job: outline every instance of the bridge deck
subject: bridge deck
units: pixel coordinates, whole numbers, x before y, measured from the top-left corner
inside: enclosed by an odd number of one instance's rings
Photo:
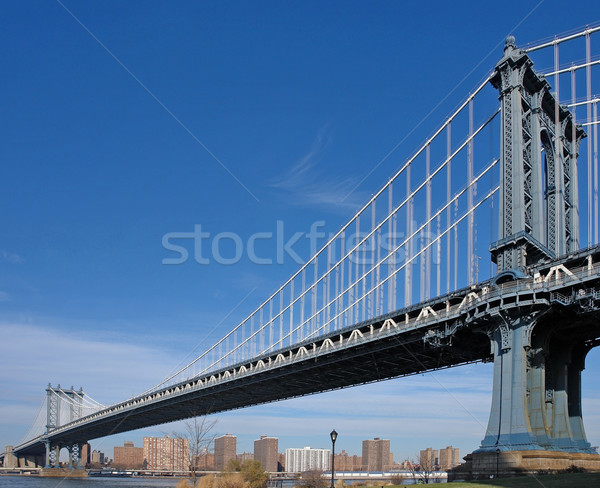
[[[341,330],[217,371],[126,401],[61,427],[51,433],[52,442],[71,441],[75,438],[85,441],[100,437],[200,415],[209,414],[398,377],[479,361],[492,360],[486,325],[500,319],[500,313],[520,313],[528,309],[555,307],[559,308],[580,307],[584,299],[600,300],[600,246],[530,269],[530,277],[498,285],[490,281]],[[42,439],[38,438],[15,448],[21,454],[43,451]],[[599,334],[598,326],[582,328],[587,339],[595,339]],[[577,325],[590,320],[585,313],[577,316]]]

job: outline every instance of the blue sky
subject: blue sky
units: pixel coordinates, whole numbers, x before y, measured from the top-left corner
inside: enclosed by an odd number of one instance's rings
[[[2,2],[2,91],[0,196],[3,212],[0,251],[0,445],[18,442],[36,413],[47,383],[79,386],[105,405],[150,387],[230,330],[298,267],[292,258],[270,266],[252,263],[246,256],[234,265],[200,264],[191,258],[179,265],[162,264],[175,255],[162,246],[163,235],[174,232],[192,232],[197,224],[212,235],[230,231],[245,240],[256,232],[306,233],[314,222],[323,221],[326,232],[338,230],[486,75],[501,56],[504,38],[512,32],[523,45],[598,21],[592,2],[505,2],[500,6],[483,2],[92,2]],[[464,454],[477,448],[486,428],[490,399],[491,366],[478,365],[218,415],[217,432],[238,434],[238,450],[252,450],[252,441],[262,434],[279,436],[281,452],[288,447],[329,447],[328,432],[334,427],[340,434],[338,448],[359,454],[362,438],[389,437],[397,460],[412,456],[421,448],[454,445]],[[600,369],[600,356],[593,350],[584,373],[584,414],[591,443],[600,442],[600,396],[593,378]],[[110,455],[113,445],[179,429],[170,425],[92,442]],[[274,258],[271,243],[263,241],[256,253]],[[307,259],[308,243],[301,238],[294,250]]]

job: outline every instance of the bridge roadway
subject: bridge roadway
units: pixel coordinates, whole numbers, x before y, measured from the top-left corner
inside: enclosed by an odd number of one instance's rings
[[[549,323],[559,318],[565,325],[563,332],[595,346],[600,334],[600,245],[527,270],[527,276],[512,280],[506,275],[382,316],[328,334],[251,360],[144,395],[135,397],[60,427],[46,437],[55,445],[65,445],[200,415],[211,414],[250,406],[476,362],[493,360],[490,342],[493,332],[507,315],[520,316],[545,309]],[[44,435],[15,447],[15,455],[22,456],[44,454]]]

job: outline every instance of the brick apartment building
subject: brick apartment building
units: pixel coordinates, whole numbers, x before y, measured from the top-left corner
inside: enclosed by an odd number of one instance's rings
[[[123,447],[117,446],[114,447],[114,459],[113,464],[117,467],[127,469],[143,469],[144,459],[143,447],[135,447],[133,442],[125,441]]]
[[[220,437],[217,437],[214,442],[214,466],[216,470],[222,470],[226,467],[229,460],[236,459],[236,449],[237,439],[235,435],[227,434]]]
[[[278,472],[278,438],[262,435],[259,439],[254,441],[254,459],[262,464],[265,471],[270,472]]]

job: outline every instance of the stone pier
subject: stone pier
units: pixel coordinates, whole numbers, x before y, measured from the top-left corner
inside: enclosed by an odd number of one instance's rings
[[[45,477],[75,478],[81,478],[89,476],[85,469],[63,468],[43,468],[40,472],[40,476]]]
[[[465,463],[449,471],[448,476],[448,481],[461,480],[479,480],[500,477],[520,476],[557,473],[572,470],[580,470],[588,472],[600,472],[600,454],[539,450],[524,450],[522,451],[476,452],[465,456]]]

